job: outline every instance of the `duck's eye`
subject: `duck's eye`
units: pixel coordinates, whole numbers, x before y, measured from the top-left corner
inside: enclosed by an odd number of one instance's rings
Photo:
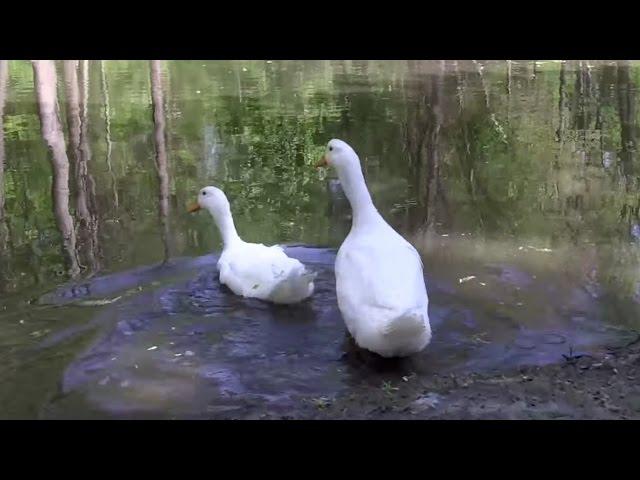
[[[329,148],[329,151],[333,151],[333,147],[331,145]]]
[[[203,195],[201,196],[206,196],[207,192],[205,191],[204,190],[201,194]]]

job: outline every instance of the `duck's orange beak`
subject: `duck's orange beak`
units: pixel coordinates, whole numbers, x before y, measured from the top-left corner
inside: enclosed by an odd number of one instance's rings
[[[199,204],[195,203],[192,203],[188,208],[188,212],[190,213],[194,213],[200,210],[201,208]]]
[[[329,163],[326,157],[326,155],[324,155],[320,160],[320,161],[315,164],[315,166],[316,168],[327,167],[329,166]]]

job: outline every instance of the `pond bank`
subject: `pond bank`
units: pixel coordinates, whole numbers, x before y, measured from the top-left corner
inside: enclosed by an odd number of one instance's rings
[[[354,389],[346,397],[310,399],[304,407],[286,416],[263,414],[258,418],[323,419],[593,419],[640,419],[640,386],[637,380],[640,374],[640,336],[635,342],[601,355],[568,357],[563,362],[539,367],[522,367],[505,373],[493,374],[464,374],[416,378],[406,377],[397,384],[384,383],[378,388],[363,385]]]

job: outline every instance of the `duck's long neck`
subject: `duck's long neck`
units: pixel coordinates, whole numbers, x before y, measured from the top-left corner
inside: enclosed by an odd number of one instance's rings
[[[230,208],[220,208],[222,209],[209,210],[220,232],[223,243],[223,248],[227,248],[242,241],[241,240],[237,233]]]
[[[343,190],[351,205],[353,214],[352,227],[360,227],[366,225],[371,221],[380,217],[373,203],[365,182],[363,174],[358,161],[344,166],[337,171]]]

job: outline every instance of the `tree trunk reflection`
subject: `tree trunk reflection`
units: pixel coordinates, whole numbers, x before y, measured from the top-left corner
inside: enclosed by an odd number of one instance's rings
[[[32,62],[34,73],[36,94],[37,98],[42,135],[51,152],[51,160],[53,175],[52,193],[56,223],[61,234],[69,265],[69,272],[72,277],[76,277],[80,270],[76,250],[76,238],[73,220],[69,211],[69,162],[65,147],[65,142],[59,115],[59,109],[56,94],[57,77],[54,62],[49,60],[38,60]]]
[[[113,205],[117,215],[117,213],[119,206],[119,198],[117,188],[117,180],[111,164],[112,147],[111,134],[111,117],[109,93],[108,85],[103,60],[101,60],[100,63],[101,81],[101,85],[104,109],[105,128],[106,154],[106,159],[107,169],[112,180]]]
[[[0,275],[3,275],[7,268],[8,258],[8,229],[6,224],[5,211],[4,167],[5,163],[4,125],[4,111],[6,96],[6,91],[8,80],[8,60],[0,60]],[[3,289],[4,280],[0,282],[0,291],[4,290]]]
[[[415,87],[411,93],[413,99],[409,101],[405,129],[405,139],[410,165],[414,191],[417,198],[417,208],[415,214],[411,216],[409,229],[423,228],[428,229],[432,228],[436,222],[437,208],[437,202],[446,203],[440,185],[440,132],[442,121],[441,100],[443,96],[443,72],[425,73],[426,62],[409,62],[409,68]]]
[[[97,232],[98,226],[95,201],[95,183],[88,170],[91,152],[87,138],[88,130],[87,102],[88,96],[88,61],[82,61],[79,66],[78,61],[64,61],[65,86],[67,105],[67,120],[69,131],[69,149],[74,169],[76,212],[78,216],[79,238],[79,252],[89,268],[89,274],[94,274],[99,270],[98,251],[98,239]],[[82,68],[82,76],[78,77],[78,67]]]
[[[629,65],[625,62],[619,62],[617,68],[618,111],[620,122],[620,133],[621,147],[620,156],[623,172],[627,180],[627,191],[631,186],[631,177],[635,169],[635,158],[637,143],[636,129],[635,92],[635,87],[629,73]]]
[[[84,59],[81,63],[81,101],[80,160],[78,164],[77,179],[78,186],[82,186],[84,190],[84,199],[87,209],[88,216],[80,220],[84,254],[92,274],[97,272],[100,268],[99,258],[101,254],[98,238],[98,221],[95,180],[89,171],[89,165],[91,161],[91,149],[89,139],[89,118],[88,111],[89,89],[89,61]]]
[[[164,261],[168,261],[171,255],[169,225],[169,179],[166,143],[165,123],[164,100],[161,67],[161,61],[151,61],[151,80],[154,132],[154,142],[156,154],[155,161],[159,184],[159,212],[162,238],[164,246]]]

